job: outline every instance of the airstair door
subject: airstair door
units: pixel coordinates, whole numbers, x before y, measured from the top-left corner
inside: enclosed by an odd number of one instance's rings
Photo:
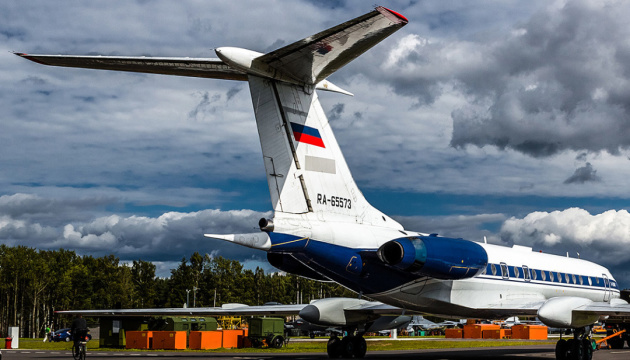
[[[603,301],[606,302],[610,301],[611,295],[611,287],[609,279],[606,274],[603,274],[604,284],[605,288],[604,297]]]

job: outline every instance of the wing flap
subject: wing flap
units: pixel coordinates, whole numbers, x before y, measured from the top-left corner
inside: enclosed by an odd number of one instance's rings
[[[47,55],[34,55],[22,53],[14,53],[24,58],[44,65],[122,71],[159,74],[233,80],[246,81],[247,77],[244,72],[232,68],[219,59],[213,58],[184,58],[162,57],[128,57],[104,56]]]
[[[630,318],[630,304],[624,303],[592,302],[594,303],[589,304],[573,310],[574,312],[578,313],[594,315],[607,316],[621,317],[626,318]]]
[[[294,305],[279,305],[257,306],[249,306],[245,305],[239,306],[209,307],[181,308],[159,308],[137,309],[114,309],[92,310],[76,310],[56,311],[57,314],[64,315],[81,315],[90,317],[127,316],[162,316],[166,315],[177,316],[227,316],[240,315],[247,316],[270,315],[297,315],[301,309],[308,305],[306,304],[298,304]]]
[[[401,15],[383,7],[379,7],[371,12],[309,37],[259,57],[255,60],[266,64],[301,83],[315,84],[323,80],[342,67],[402,27],[409,21]]]

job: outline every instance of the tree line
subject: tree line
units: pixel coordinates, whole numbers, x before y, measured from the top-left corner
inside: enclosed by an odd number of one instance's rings
[[[156,277],[156,266],[149,261],[137,260],[130,264],[121,263],[119,258],[112,255],[97,257],[89,255],[80,256],[69,250],[40,250],[23,246],[12,247],[0,244],[0,336],[7,336],[9,326],[19,326],[22,337],[43,337],[47,325],[61,327],[71,319],[57,319],[53,311],[70,309],[145,308],[183,307],[187,300],[190,307],[220,306],[226,303],[241,303],[249,305],[262,305],[268,302],[277,302],[285,304],[306,303],[313,299],[336,296],[357,296],[350,291],[336,284],[319,282],[288,274],[273,272],[266,273],[258,267],[254,270],[245,269],[239,261],[193,253],[187,260],[184,256],[176,269],[172,269],[169,278]]]

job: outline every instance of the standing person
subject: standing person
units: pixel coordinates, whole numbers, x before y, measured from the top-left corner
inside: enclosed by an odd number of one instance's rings
[[[44,342],[46,342],[49,337],[50,333],[51,333],[51,329],[49,325],[47,325],[45,329],[45,335],[43,341]]]

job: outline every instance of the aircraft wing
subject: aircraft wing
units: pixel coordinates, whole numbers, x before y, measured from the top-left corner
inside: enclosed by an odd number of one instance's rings
[[[360,55],[403,26],[409,21],[403,16],[380,5],[373,11],[329,29],[316,34],[256,58],[256,62],[261,62],[294,79],[301,83],[314,84],[318,83]]]
[[[87,56],[65,55],[36,55],[21,53],[14,53],[24,58],[44,65],[109,70],[135,72],[196,77],[246,81],[247,77],[245,72],[233,68],[226,64],[222,60],[215,58],[142,57],[112,56]]]
[[[574,309],[573,312],[578,314],[589,315],[612,316],[617,317],[630,318],[630,304],[626,303],[614,303],[602,302],[596,302]]]
[[[309,304],[279,305],[250,306],[242,304],[226,304],[221,307],[168,308],[126,309],[81,310],[72,310],[56,311],[57,314],[64,315],[78,315],[98,317],[125,316],[162,316],[166,315],[179,316],[230,316],[234,315],[249,316],[278,315],[297,315]],[[354,299],[350,299],[353,303],[350,305],[345,304],[344,311],[364,314],[379,315],[397,315],[402,314],[406,311],[400,308],[388,305],[378,302],[372,302],[362,301],[357,305]]]
[[[118,317],[131,316],[165,316],[169,315],[174,316],[237,316],[235,315],[248,316],[277,315],[296,315],[308,304],[284,305],[249,306],[241,304],[227,304],[222,307],[205,307],[183,308],[159,308],[137,309],[114,309],[92,310],[74,310],[56,311],[57,314],[64,315],[80,315],[91,317],[110,317],[114,316]]]

